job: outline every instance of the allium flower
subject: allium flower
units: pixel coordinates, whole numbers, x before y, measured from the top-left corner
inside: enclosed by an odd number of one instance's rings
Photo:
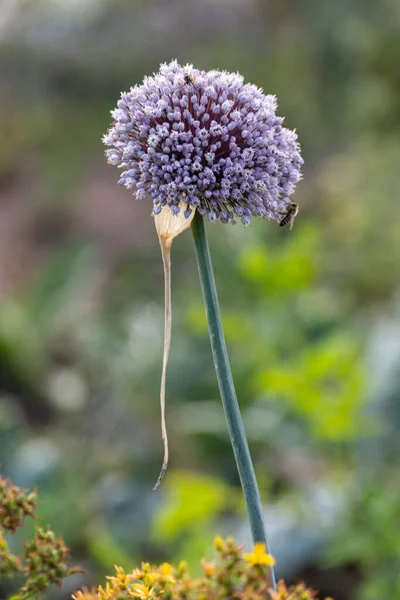
[[[174,215],[182,210],[188,219],[195,208],[211,221],[234,222],[237,216],[246,226],[254,216],[279,220],[290,205],[290,198],[299,179],[302,160],[296,134],[282,125],[283,119],[275,114],[277,104],[274,96],[266,95],[254,85],[245,84],[242,75],[216,71],[200,71],[189,65],[182,67],[175,61],[161,65],[159,73],[145,79],[143,83],[122,94],[116,109],[112,111],[113,122],[103,141],[109,148],[106,152],[108,162],[122,169],[119,183],[129,189],[135,188],[137,199],[145,198],[147,194],[153,199],[153,215],[159,214],[164,206],[168,206]]]

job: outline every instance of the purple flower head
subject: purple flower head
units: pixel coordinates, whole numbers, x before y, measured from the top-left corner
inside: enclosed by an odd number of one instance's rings
[[[179,213],[183,202],[188,217],[194,208],[213,221],[234,222],[237,216],[246,226],[254,216],[279,220],[291,202],[290,197],[301,177],[300,170],[303,163],[296,133],[282,126],[283,119],[276,116],[276,98],[265,94],[254,85],[245,84],[241,75],[218,71],[201,72],[190,65],[182,67],[175,60],[168,64],[161,65],[159,73],[145,79],[143,83],[122,94],[116,109],[112,111],[113,122],[103,141],[109,148],[106,152],[108,162],[122,169],[119,183],[129,189],[136,188],[136,197],[141,198],[147,193],[153,200],[153,214],[159,214],[165,205],[175,214]]]

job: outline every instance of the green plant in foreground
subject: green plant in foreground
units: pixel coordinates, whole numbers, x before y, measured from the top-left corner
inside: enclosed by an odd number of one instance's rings
[[[265,544],[256,543],[252,553],[243,553],[242,549],[231,537],[224,540],[219,536],[213,541],[219,558],[215,561],[201,560],[203,575],[198,578],[192,578],[184,561],[175,566],[165,563],[158,566],[151,566],[148,562],[143,564],[129,573],[116,566],[116,574],[108,577],[105,587],[100,586],[96,589],[78,591],[72,596],[73,600],[123,600],[127,599],[152,600],[162,599],[169,600],[221,600],[226,599],[257,600],[316,600],[316,593],[300,584],[288,588],[284,582],[280,580],[276,591],[272,589],[269,569],[275,562],[273,557],[267,553]]]
[[[69,552],[62,538],[57,536],[52,530],[36,527],[33,537],[25,541],[21,555],[11,553],[5,537],[7,533],[14,534],[18,528],[22,526],[26,517],[36,520],[35,510],[37,501],[36,491],[29,492],[14,485],[10,480],[0,476],[0,575],[8,577],[17,576],[23,577],[23,581],[18,592],[10,600],[23,600],[33,597],[37,597],[53,585],[60,586],[65,577],[82,571],[78,568],[70,568],[68,563]]]

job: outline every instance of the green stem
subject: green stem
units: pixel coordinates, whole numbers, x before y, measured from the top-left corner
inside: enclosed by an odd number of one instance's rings
[[[267,538],[264,523],[262,506],[256,478],[235,390],[223,331],[217,294],[203,218],[197,213],[192,222],[192,230],[195,246],[201,285],[208,323],[211,344],[217,377],[230,437],[248,513],[254,543],[259,542],[265,543],[268,549]],[[271,566],[271,582],[274,589],[276,589],[274,571]]]

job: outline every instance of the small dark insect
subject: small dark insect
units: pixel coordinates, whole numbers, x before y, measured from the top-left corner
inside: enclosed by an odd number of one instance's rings
[[[286,224],[290,224],[290,231],[292,228],[299,209],[297,204],[295,203],[290,203],[288,207],[284,213],[282,213],[282,218],[279,222],[279,227],[280,225],[282,227],[288,225]]]
[[[195,78],[191,75],[187,73],[185,73],[183,79],[184,77],[184,80],[187,85],[194,84],[195,82]]]
[[[184,81],[184,84],[188,85],[192,85],[198,92],[198,88],[194,85],[196,80],[194,76],[188,73],[185,73],[183,77]]]

